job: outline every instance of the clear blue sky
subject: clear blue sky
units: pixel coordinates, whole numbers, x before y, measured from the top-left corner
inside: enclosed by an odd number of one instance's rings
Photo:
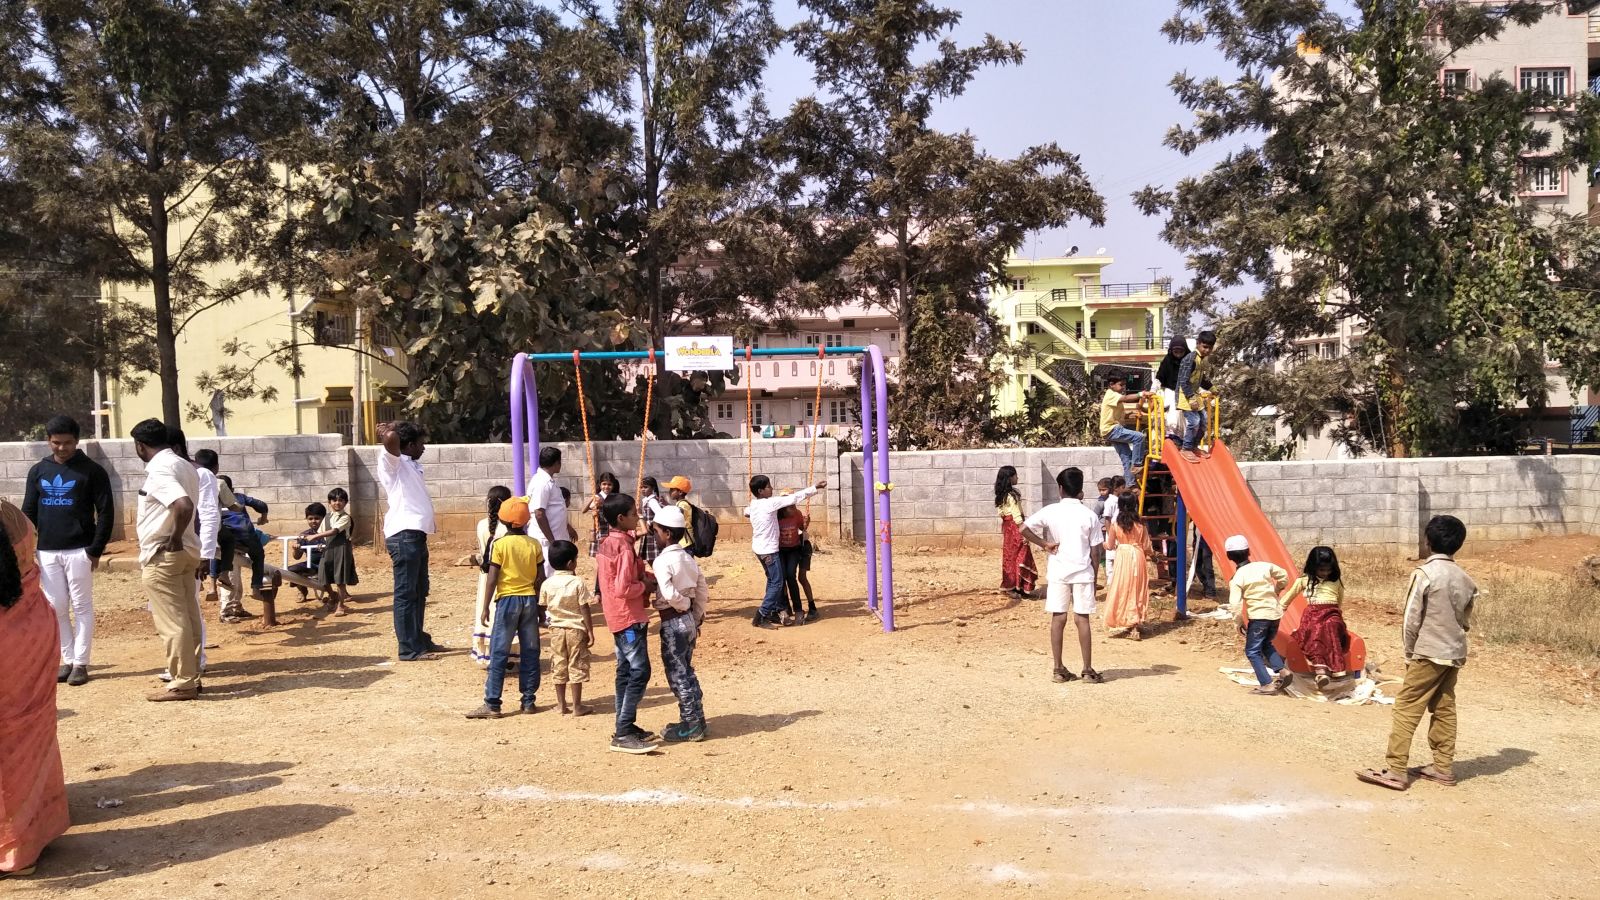
[[[1147,184],[1171,185],[1180,177],[1202,171],[1225,155],[1222,148],[1207,146],[1188,160],[1160,143],[1169,126],[1190,119],[1171,93],[1167,82],[1180,69],[1199,75],[1229,74],[1225,63],[1213,49],[1171,45],[1158,30],[1176,8],[1170,0],[945,0],[945,5],[962,10],[963,20],[953,37],[961,45],[972,43],[987,33],[1022,44],[1028,56],[1021,66],[989,69],[979,74],[966,94],[945,104],[935,115],[935,126],[950,131],[969,130],[992,155],[1011,156],[1030,146],[1053,141],[1079,157],[1107,204],[1105,228],[1092,228],[1085,224],[1038,236],[1037,256],[1059,255],[1076,243],[1085,255],[1104,247],[1117,261],[1106,273],[1107,281],[1148,282],[1152,265],[1181,283],[1187,280],[1184,257],[1160,239],[1160,219],[1142,216],[1128,195]],[[812,90],[809,67],[786,52],[775,59],[767,77],[769,100],[776,112]],[[798,21],[799,12],[794,0],[778,0],[777,14],[782,25]],[[1021,253],[1035,256],[1033,241]]]

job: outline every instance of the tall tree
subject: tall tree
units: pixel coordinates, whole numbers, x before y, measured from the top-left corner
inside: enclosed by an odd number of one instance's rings
[[[1002,275],[1006,257],[1034,230],[1063,226],[1076,217],[1101,223],[1104,203],[1090,185],[1076,157],[1052,143],[1030,148],[1014,159],[998,159],[982,151],[973,134],[939,132],[928,123],[939,103],[961,94],[984,67],[1021,64],[1022,46],[990,36],[972,47],[958,47],[947,35],[961,21],[959,12],[922,0],[801,0],[808,17],[792,31],[795,50],[813,66],[817,93],[795,103],[787,119],[784,144],[792,162],[787,188],[821,211],[819,227],[832,234],[822,245],[849,249],[816,283],[835,300],[867,298],[897,313],[901,325],[896,442],[905,446],[947,445],[951,435],[979,434],[990,425],[988,393],[1001,375],[992,359],[1005,348],[987,305],[987,287]]]
[[[326,104],[326,120],[299,154],[322,169],[311,183],[322,218],[306,224],[311,265],[303,286],[321,296],[358,302],[397,337],[409,356],[407,404],[442,439],[479,440],[509,433],[504,377],[515,352],[605,348],[629,341],[630,327],[613,298],[628,291],[630,265],[619,232],[628,192],[616,166],[626,150],[626,133],[608,112],[626,102],[626,71],[601,29],[521,0],[352,0],[286,6],[288,52],[299,78]],[[636,431],[633,408],[616,368],[584,369],[591,425],[603,436]],[[573,370],[549,365],[538,370],[547,433],[579,434]],[[291,359],[281,344],[269,352]]]
[[[1348,17],[1328,3],[1305,0],[1182,0],[1164,32],[1176,43],[1212,43],[1239,69],[1233,80],[1176,75],[1173,90],[1196,117],[1190,126],[1172,128],[1165,142],[1186,155],[1216,140],[1247,143],[1202,176],[1181,181],[1174,190],[1146,189],[1135,196],[1147,213],[1166,215],[1165,238],[1189,254],[1195,279],[1176,299],[1182,306],[1220,311],[1222,290],[1249,281],[1261,286],[1260,296],[1228,308],[1223,343],[1243,363],[1264,368],[1294,352],[1295,340],[1333,332],[1340,320],[1353,320],[1364,333],[1350,356],[1247,380],[1255,402],[1277,404],[1294,433],[1302,435],[1332,420],[1354,444],[1371,443],[1396,456],[1448,452],[1491,442],[1474,436],[1487,411],[1546,400],[1546,359],[1558,359],[1575,384],[1600,384],[1600,308],[1587,293],[1595,258],[1593,230],[1525,201],[1528,156],[1575,177],[1600,163],[1600,104],[1588,92],[1556,98],[1489,77],[1476,91],[1441,91],[1440,71],[1453,53],[1536,21],[1564,5],[1526,0],[1494,4],[1413,0],[1363,0]]]
[[[262,3],[255,0],[31,0],[7,5],[6,20],[13,35],[11,76],[0,89],[0,134],[11,169],[31,203],[28,213],[37,228],[76,243],[89,267],[83,274],[148,292],[164,419],[176,425],[181,419],[176,341],[193,317],[267,286],[261,257],[274,251],[275,210],[282,200],[267,160],[267,143],[291,127],[295,96],[278,65]],[[210,267],[224,261],[239,264],[235,278],[208,278]]]

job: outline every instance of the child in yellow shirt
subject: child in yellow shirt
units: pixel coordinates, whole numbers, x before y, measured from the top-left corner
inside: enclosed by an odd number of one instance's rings
[[[1278,693],[1284,685],[1274,679],[1288,673],[1285,663],[1273,645],[1282,618],[1283,608],[1280,595],[1288,585],[1288,573],[1279,566],[1265,561],[1251,562],[1248,540],[1240,534],[1226,539],[1225,554],[1238,567],[1230,583],[1230,607],[1240,621],[1240,631],[1245,637],[1245,652],[1259,683],[1252,693],[1268,695]]]
[[[487,554],[489,565],[485,587],[485,599],[480,608],[489,609],[488,592],[494,591],[493,626],[483,705],[466,716],[471,719],[496,719],[501,717],[501,695],[513,637],[521,643],[522,655],[518,669],[522,713],[532,713],[540,677],[538,660],[540,611],[539,594],[544,578],[543,552],[538,541],[527,534],[527,527],[532,518],[527,498],[514,497],[500,504],[498,517],[507,527],[506,535],[491,538]]]

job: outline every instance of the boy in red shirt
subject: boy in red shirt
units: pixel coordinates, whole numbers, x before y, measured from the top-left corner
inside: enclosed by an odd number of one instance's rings
[[[798,578],[805,537],[805,531],[809,524],[809,516],[796,506],[789,506],[779,510],[777,515],[779,528],[779,556],[789,611],[784,620],[783,625],[803,625],[807,619]]]
[[[600,512],[610,530],[595,552],[602,609],[607,626],[613,636],[617,658],[615,686],[616,726],[610,746],[613,751],[635,754],[647,754],[655,750],[659,737],[635,724],[636,712],[651,674],[647,640],[649,609],[646,599],[653,589],[646,581],[645,566],[635,552],[634,541],[640,518],[634,499],[627,494],[613,493],[602,502]]]

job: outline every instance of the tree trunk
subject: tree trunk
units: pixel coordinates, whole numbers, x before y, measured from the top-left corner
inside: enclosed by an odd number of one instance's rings
[[[896,228],[898,264],[897,283],[899,331],[899,352],[903,357],[909,354],[909,335],[911,330],[913,311],[912,305],[908,257],[910,251],[908,225],[905,217],[899,217]]]
[[[1379,399],[1388,433],[1384,437],[1388,446],[1389,455],[1393,458],[1406,458],[1410,456],[1410,448],[1402,427],[1407,411],[1403,393],[1405,385],[1405,377],[1397,361],[1397,348],[1390,347],[1390,356],[1386,363],[1387,390],[1381,393]]]
[[[171,291],[171,264],[168,245],[169,225],[165,192],[153,186],[146,195],[150,208],[151,279],[153,291],[159,378],[161,392],[163,421],[170,427],[181,427],[182,422]],[[164,167],[159,123],[146,121],[146,166],[153,181]]]

